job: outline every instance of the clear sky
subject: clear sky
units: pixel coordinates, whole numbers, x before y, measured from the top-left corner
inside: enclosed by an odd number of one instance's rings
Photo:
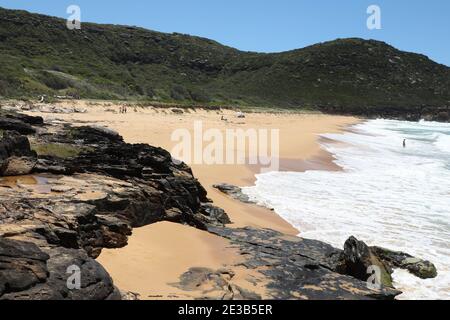
[[[423,53],[438,62],[450,66],[450,0],[444,0],[125,0],[44,0],[40,1],[22,0],[0,0],[0,7],[20,9],[67,18],[66,9],[71,3],[81,7],[81,21],[133,25],[165,32],[180,32],[209,38],[242,50],[265,52],[276,52],[300,48],[314,43],[347,37],[358,37],[382,40],[402,50]],[[368,5],[377,4],[381,9],[382,30],[369,30],[366,25]]]

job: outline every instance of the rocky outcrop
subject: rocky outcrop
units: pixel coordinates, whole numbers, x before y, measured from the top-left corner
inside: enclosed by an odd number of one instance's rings
[[[407,253],[394,251],[379,247],[370,247],[370,250],[383,261],[391,268],[396,268],[405,269],[414,275],[422,279],[436,278],[437,274],[437,270],[435,266],[429,261],[413,257]]]
[[[0,138],[0,176],[11,176],[29,174],[36,164],[37,160],[37,156],[36,152],[32,151],[30,147],[30,144],[27,138],[14,131],[5,131]]]
[[[32,134],[36,132],[36,130],[29,124],[19,120],[4,117],[0,117],[0,130],[6,130],[15,131],[22,134]]]
[[[379,279],[382,284],[389,287],[393,287],[391,276],[394,268],[404,269],[416,276],[423,279],[433,278],[437,276],[437,268],[430,262],[422,259],[416,258],[404,252],[398,252],[376,246],[370,247],[362,241],[357,240],[353,235],[345,242],[344,251],[340,254],[335,270],[341,273],[353,276],[364,281],[368,280],[374,270],[369,268],[377,267],[380,274]]]
[[[67,128],[61,133],[55,135],[42,137],[48,143],[70,143],[74,141],[81,146],[89,148],[89,152],[85,152],[74,158],[68,159],[60,159],[52,157],[43,157],[36,167],[35,172],[70,173],[95,173],[105,175],[130,182],[137,185],[144,186],[149,189],[148,194],[154,196],[151,202],[158,205],[159,215],[170,221],[188,223],[196,227],[205,228],[204,222],[224,222],[228,219],[222,210],[211,205],[205,189],[193,176],[190,168],[183,163],[177,163],[173,161],[170,153],[163,149],[143,144],[126,144],[122,138],[114,132],[102,128],[80,127],[78,128]],[[140,226],[158,221],[150,214],[146,213],[142,218],[139,224],[133,226]]]
[[[15,260],[6,266],[10,272],[17,272],[16,267],[20,261],[29,266],[27,250],[33,252],[42,252],[39,262],[40,269],[46,276],[35,279],[26,286],[11,289],[10,282],[15,277],[3,279],[8,290],[0,294],[0,299],[110,299],[119,297],[108,274],[94,259],[104,247],[116,248],[127,244],[127,236],[132,232],[126,218],[120,217],[124,212],[114,212],[118,216],[110,215],[107,209],[99,210],[102,206],[112,208],[116,202],[126,202],[127,197],[138,196],[133,194],[133,190],[119,191],[123,187],[120,181],[111,181],[98,176],[85,175],[73,177],[46,177],[44,182],[28,184],[18,181],[16,186],[0,186],[0,234],[1,238],[12,243],[12,247],[20,248],[20,244],[27,249],[18,251],[14,256]],[[72,291],[67,285],[70,275],[68,271],[72,267],[78,268],[80,273],[80,287]],[[19,277],[29,277],[25,272],[36,272],[26,267]],[[124,211],[131,214],[132,210],[125,206]],[[0,246],[4,248],[4,241]]]
[[[352,276],[363,281],[367,281],[371,274],[369,271],[371,266],[375,266],[379,268],[381,284],[388,287],[392,287],[392,279],[390,274],[392,273],[380,259],[372,251],[364,242],[358,241],[355,237],[351,237],[344,243],[344,251],[341,253],[340,260],[335,268],[335,270],[343,274],[351,275]]]
[[[39,260],[44,273],[48,273],[48,277],[38,279],[28,286],[20,288],[4,296],[0,293],[0,298],[11,299],[21,298],[42,299],[110,299],[116,295],[112,282],[109,276],[93,258],[97,257],[103,248],[117,248],[125,246],[133,228],[164,220],[190,224],[205,229],[205,223],[219,223],[211,217],[203,217],[202,211],[186,213],[168,204],[173,190],[166,189],[166,194],[158,189],[158,185],[141,181],[128,182],[103,175],[85,173],[70,176],[38,175],[39,181],[35,184],[26,184],[18,179],[17,185],[0,185],[0,236],[11,241],[24,241],[34,248],[38,248],[48,256]],[[82,287],[87,291],[69,290],[66,285],[69,275],[66,269],[73,265],[81,269]],[[29,259],[20,252],[16,255],[22,259]],[[16,264],[10,263],[6,268],[15,268]]]
[[[237,265],[264,275],[264,280],[254,277],[255,288],[259,287],[257,282],[268,281],[264,286],[263,296],[256,292],[242,288],[233,282],[233,268],[220,270],[213,270],[201,268],[195,268],[187,271],[175,286],[191,291],[198,291],[198,299],[212,298],[231,299],[235,297],[242,299],[254,299],[258,296],[264,299],[307,299],[318,300],[363,299],[393,299],[401,293],[393,288],[391,275],[393,267],[411,267],[414,271],[419,268],[423,271],[422,275],[433,274],[433,266],[429,262],[421,261],[413,268],[407,262],[415,262],[404,257],[412,257],[403,253],[394,252],[376,247],[369,247],[363,242],[351,236],[345,243],[344,250],[340,250],[320,241],[290,236],[269,229],[247,228],[232,229],[225,227],[209,227],[208,231],[228,239],[238,249],[244,260]],[[382,272],[373,280],[369,278],[374,272]],[[380,268],[375,271],[374,266]]]
[[[202,204],[200,209],[203,215],[203,219],[206,224],[214,224],[218,222],[222,224],[228,224],[232,223],[232,222],[224,210],[213,205],[209,203],[202,203]]]
[[[450,106],[435,109],[433,108],[423,108],[421,112],[421,115],[419,120],[422,119],[430,121],[446,122],[450,122]]]
[[[27,290],[37,284],[45,282],[48,277],[47,260],[50,258],[49,255],[40,250],[36,245],[32,243],[7,239],[0,237],[0,296],[14,292]]]
[[[117,248],[125,246],[133,228],[164,220],[188,224],[205,230],[208,225],[221,225],[230,221],[225,212],[209,203],[205,190],[194,177],[186,165],[173,163],[170,154],[164,150],[146,145],[127,145],[118,134],[108,129],[86,127],[74,128],[57,124],[50,135],[45,127],[32,137],[35,145],[43,144],[60,143],[82,148],[83,152],[72,157],[39,156],[39,162],[31,175],[12,178],[5,181],[0,180],[0,236],[3,240],[0,244],[0,299],[118,299],[120,295],[106,271],[94,260],[104,248]],[[9,155],[30,152],[28,138],[17,133],[5,132],[3,142]],[[81,287],[72,291],[67,285],[72,267],[80,269]],[[17,248],[12,256],[10,248]],[[9,143],[12,139],[16,144]]]
[[[439,106],[441,107],[421,105],[423,106],[408,106],[408,108],[395,106],[387,104],[384,106],[374,106],[365,108],[355,107],[327,105],[323,105],[316,107],[320,110],[325,113],[331,114],[352,115],[360,116],[365,118],[374,119],[382,118],[387,119],[391,119],[411,121],[418,121],[422,120],[444,122],[450,122],[450,106]]]
[[[42,126],[44,122],[42,117],[35,116],[31,116],[14,112],[6,112],[0,109],[0,131],[15,131],[21,134],[34,134],[37,130],[32,126]]]
[[[119,299],[120,295],[114,286],[111,279],[105,270],[93,259],[88,256],[84,251],[64,248],[51,248],[42,249],[33,243],[16,240],[6,239],[2,237],[0,241],[0,300],[58,300],[62,299],[81,300]],[[69,276],[73,273],[69,272],[74,265],[80,276],[80,286],[75,290],[70,290],[68,284]]]
[[[39,116],[32,116],[24,114],[16,113],[5,113],[3,116],[7,119],[12,119],[18,121],[34,126],[41,126],[45,123],[44,122],[43,118]]]
[[[371,288],[366,282],[349,275],[339,274],[336,270],[342,251],[320,241],[290,236],[271,230],[266,229],[246,228],[234,229],[223,227],[209,227],[209,231],[222,237],[229,239],[238,249],[245,260],[238,265],[256,271],[264,275],[268,283],[263,286],[267,288],[264,299],[302,299],[323,300],[336,299],[340,300],[347,299],[392,299],[401,292],[383,285],[378,289]],[[197,281],[198,278],[188,274],[183,277],[181,283],[187,286],[187,280]],[[224,294],[231,294],[225,290]]]
[[[244,203],[252,203],[247,195],[245,195],[240,187],[229,184],[224,183],[220,184],[216,184],[212,186],[217,189],[223,193],[228,195],[234,199],[240,201]]]

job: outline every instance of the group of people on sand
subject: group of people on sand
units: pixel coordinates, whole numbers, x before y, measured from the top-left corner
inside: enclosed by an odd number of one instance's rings
[[[123,114],[127,113],[127,106],[120,106],[120,110],[119,113]]]
[[[245,114],[243,112],[239,111],[236,114],[236,118],[242,119],[246,118]],[[221,121],[229,122],[228,121],[228,119],[222,115],[221,117]]]

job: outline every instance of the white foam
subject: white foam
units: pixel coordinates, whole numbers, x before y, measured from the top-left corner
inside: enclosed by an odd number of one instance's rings
[[[450,153],[450,135],[439,135],[436,142],[435,143],[436,147],[437,147],[442,151],[448,153]]]
[[[393,276],[397,287],[406,292],[400,297],[404,299],[450,298],[450,159],[437,143],[444,136],[450,135],[450,125],[424,122],[417,123],[381,120],[372,120],[354,127],[352,131],[342,134],[326,134],[325,137],[345,143],[345,147],[340,144],[324,143],[323,147],[335,154],[337,163],[344,168],[344,172],[308,171],[303,173],[285,172],[275,172],[258,175],[256,186],[243,189],[253,200],[273,208],[282,216],[301,231],[301,236],[325,241],[340,248],[351,234],[368,243],[406,252],[431,261],[437,266],[439,275],[436,279],[420,280],[403,271],[396,271]],[[408,145],[403,149],[403,141],[406,137]]]

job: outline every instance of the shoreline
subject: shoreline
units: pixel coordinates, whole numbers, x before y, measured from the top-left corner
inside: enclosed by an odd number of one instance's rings
[[[205,267],[216,269],[227,267],[231,268],[235,274],[233,282],[241,287],[258,293],[261,297],[265,297],[264,277],[259,273],[249,274],[248,270],[238,268],[241,258],[234,247],[227,239],[186,226],[165,222],[161,222],[140,228],[134,229],[127,246],[120,249],[104,249],[98,260],[112,277],[117,287],[125,292],[134,292],[139,294],[141,299],[195,299],[196,293],[178,289],[173,284],[179,281],[179,277],[191,267]],[[105,126],[118,131],[128,143],[147,143],[170,150],[170,132],[175,128],[185,127],[190,129],[193,120],[201,119],[207,127],[217,127],[222,130],[228,127],[246,128],[251,127],[262,128],[282,128],[280,135],[280,171],[302,171],[314,169],[325,170],[340,170],[332,161],[334,157],[320,147],[318,135],[322,133],[340,132],[349,126],[359,122],[358,118],[310,114],[251,114],[243,121],[233,120],[232,124],[219,121],[220,115],[215,111],[196,111],[191,113],[177,114],[161,113],[157,110],[144,110],[127,114],[117,114],[105,111],[103,107],[91,107],[87,113],[57,114],[56,118],[83,125],[89,123]],[[212,187],[213,184],[226,183],[241,186],[253,185],[256,180],[257,167],[245,165],[222,166],[218,165],[191,165],[194,176],[202,183],[213,203],[227,212],[232,222],[231,228],[247,227],[270,228],[287,235],[297,236],[300,232],[274,211],[254,204],[245,204],[231,198]],[[223,110],[225,116],[231,118],[235,114],[231,111]],[[40,113],[44,118],[55,117],[55,115]],[[133,126],[126,125],[133,122]]]

